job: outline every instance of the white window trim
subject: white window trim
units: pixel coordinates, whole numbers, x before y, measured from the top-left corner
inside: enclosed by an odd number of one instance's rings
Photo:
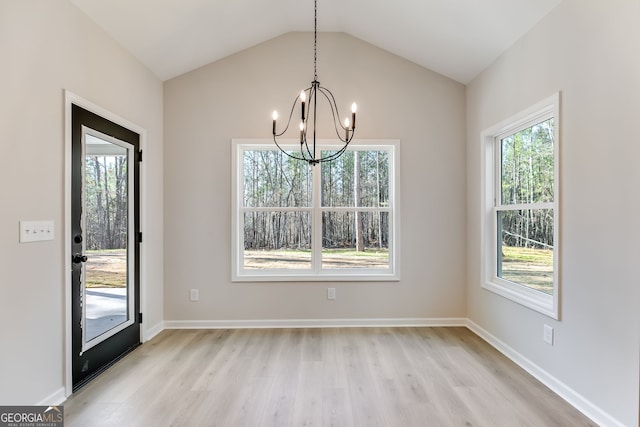
[[[242,182],[238,174],[242,167],[242,158],[239,154],[244,150],[276,149],[272,139],[234,139],[232,141],[232,162],[231,173],[232,177],[231,246],[231,255],[232,281],[236,282],[327,281],[400,281],[400,261],[399,257],[400,237],[400,164],[399,140],[354,140],[350,143],[350,147],[375,150],[381,146],[389,150],[389,160],[393,167],[393,173],[389,177],[389,196],[392,207],[389,211],[391,219],[389,234],[389,269],[384,269],[314,270],[247,270],[243,268],[244,262],[243,258],[244,254],[243,248],[239,244],[243,232],[240,217],[242,190]],[[319,140],[317,145],[323,149],[331,149],[339,145],[337,140]],[[282,140],[281,146],[299,149],[299,141],[292,139]],[[314,255],[319,256],[321,249],[321,242],[312,238]],[[314,194],[319,194],[320,188],[320,179],[314,179]],[[351,208],[330,208],[330,210],[356,210]],[[321,224],[321,217],[313,219]],[[367,208],[356,209],[362,211],[371,210]]]
[[[559,237],[560,219],[559,165],[560,161],[560,93],[556,93],[519,113],[485,130],[481,134],[481,236],[481,287],[552,318],[559,319],[559,303],[560,293],[559,270],[560,241]],[[554,202],[539,205],[554,209],[554,271],[553,276],[554,286],[552,295],[543,293],[501,278],[496,276],[497,256],[497,246],[496,201],[498,197],[496,179],[496,138],[507,133],[514,133],[522,129],[550,118],[554,117]],[[526,207],[532,209],[533,204]]]

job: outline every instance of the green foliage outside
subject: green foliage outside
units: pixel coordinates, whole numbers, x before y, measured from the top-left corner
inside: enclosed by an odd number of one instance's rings
[[[311,250],[279,249],[281,250],[251,250],[249,249],[244,251],[245,263],[245,268],[250,269],[298,269],[311,268]],[[324,268],[387,268],[389,260],[388,249],[373,249],[362,252],[354,249],[329,249],[325,248],[322,253],[323,265]]]
[[[382,259],[388,259],[388,250],[386,249],[370,248],[365,251],[357,251],[353,249],[324,249],[323,254],[343,255],[350,257],[364,257]]]
[[[553,251],[549,249],[543,249],[527,248],[508,246],[502,246],[502,267],[499,276],[512,282],[549,294],[553,294]]]
[[[547,267],[552,271],[553,265],[553,251],[551,250],[537,249],[503,246],[503,263],[512,262],[525,262]]]
[[[127,253],[126,249],[117,249],[115,250],[89,250],[85,252],[88,258],[85,264],[85,286],[88,288],[99,288],[103,287],[114,288],[119,288],[126,287],[127,281]]]

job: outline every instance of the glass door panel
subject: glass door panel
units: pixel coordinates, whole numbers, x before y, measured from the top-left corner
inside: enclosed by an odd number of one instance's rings
[[[133,320],[133,309],[131,284],[133,280],[131,273],[133,234],[130,230],[130,213],[133,203],[130,198],[131,178],[129,172],[132,168],[133,156],[131,145],[86,127],[83,130],[83,173],[82,210],[83,247],[86,260],[83,265],[82,282],[82,308],[83,352],[132,324]]]

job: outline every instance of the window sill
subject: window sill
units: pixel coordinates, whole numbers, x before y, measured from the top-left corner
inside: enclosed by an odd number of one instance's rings
[[[234,275],[231,282],[396,282],[400,280],[400,275],[391,273],[387,274],[346,274],[342,273],[330,274],[317,274],[313,273],[305,274],[279,274],[281,273],[266,274],[262,272],[258,274],[251,274],[246,272],[240,275]]]
[[[494,279],[494,281],[486,281],[482,285],[483,288],[510,300],[540,313],[554,319],[559,320],[558,309],[554,302],[554,295],[547,294],[518,285],[508,281],[499,279]]]

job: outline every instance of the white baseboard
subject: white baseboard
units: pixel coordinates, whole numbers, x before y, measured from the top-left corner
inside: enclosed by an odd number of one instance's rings
[[[568,386],[519,353],[496,337],[471,320],[467,320],[467,326],[470,330],[483,339],[515,363],[557,394],[582,413],[600,426],[605,427],[625,427],[625,425],[610,415]]]
[[[420,327],[453,326],[466,327],[466,318],[375,318],[373,319],[285,319],[263,320],[215,320],[193,321],[183,321],[177,320],[164,322],[165,329],[231,329],[260,328],[334,328],[357,327]]]
[[[36,406],[52,406],[61,405],[66,399],[65,388],[61,387],[56,391],[36,404]]]
[[[161,321],[162,322],[159,322],[155,325],[151,327],[142,329],[142,335],[141,340],[143,343],[149,341],[165,329],[165,322]]]

